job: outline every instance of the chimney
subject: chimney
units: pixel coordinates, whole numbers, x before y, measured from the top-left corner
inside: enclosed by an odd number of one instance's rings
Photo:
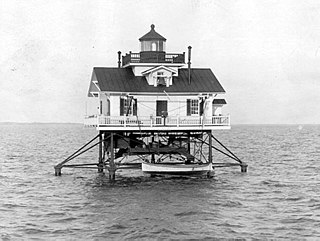
[[[190,85],[191,83],[191,61],[190,63],[191,59],[191,48],[193,47],[189,46],[188,49],[188,80]]]
[[[121,68],[121,51],[118,51],[118,68]]]

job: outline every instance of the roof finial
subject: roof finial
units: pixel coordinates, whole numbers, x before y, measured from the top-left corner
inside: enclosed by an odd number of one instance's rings
[[[152,31],[153,29],[154,31],[155,26],[153,23],[151,26]]]

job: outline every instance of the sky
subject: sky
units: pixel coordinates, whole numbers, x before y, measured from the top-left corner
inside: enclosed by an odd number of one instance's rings
[[[320,1],[316,0],[189,0],[67,0],[27,0],[0,0],[0,122],[69,122],[82,123],[85,115],[86,98],[93,67],[117,67],[117,54],[119,50],[124,54],[130,51],[139,52],[139,38],[148,32],[151,24],[155,24],[155,30],[167,39],[166,50],[170,53],[187,52],[187,46],[192,45],[192,67],[211,68],[226,91],[225,97],[228,104],[224,108],[223,113],[231,115],[232,124],[320,124]]]

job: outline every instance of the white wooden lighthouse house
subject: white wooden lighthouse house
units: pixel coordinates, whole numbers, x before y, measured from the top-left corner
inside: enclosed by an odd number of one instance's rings
[[[169,174],[205,173],[209,174],[214,167],[212,150],[221,151],[212,145],[212,140],[216,140],[212,134],[214,130],[225,129],[230,129],[230,116],[223,113],[223,106],[227,103],[222,97],[225,91],[213,73],[210,68],[191,68],[191,46],[188,47],[188,56],[184,53],[166,53],[166,39],[155,31],[155,26],[151,24],[151,30],[139,39],[141,48],[139,53],[130,52],[121,57],[121,51],[118,52],[118,67],[94,67],[89,87],[88,96],[95,105],[92,113],[87,113],[84,125],[96,127],[98,131],[99,159],[97,165],[99,172],[107,169],[112,180],[116,170],[120,168],[136,167],[141,168],[145,173],[158,174],[164,173]],[[241,161],[217,140],[230,154],[231,158],[236,160],[242,171],[246,171],[246,165]],[[56,166],[56,174],[61,175],[61,168],[75,166],[66,164],[70,159]],[[140,161],[128,163],[128,156],[140,156]],[[208,146],[206,154],[202,149],[204,144]],[[188,64],[184,61],[188,57]],[[221,167],[221,163],[215,165]]]
[[[139,53],[129,53],[122,57],[122,65],[117,68],[103,67],[95,67],[93,71],[88,96],[97,99],[97,112],[87,116],[86,124],[98,126],[98,130],[118,130],[120,126],[122,130],[201,130],[226,129],[230,128],[230,117],[222,115],[222,106],[227,103],[219,97],[225,93],[223,88],[210,69],[200,68],[185,68],[185,53],[178,54],[166,53],[165,48],[166,39],[155,31],[155,26],[151,24],[151,30],[140,39],[141,49]],[[189,47],[189,57],[191,48]]]

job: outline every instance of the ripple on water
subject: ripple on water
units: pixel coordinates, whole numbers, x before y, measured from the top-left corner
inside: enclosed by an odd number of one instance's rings
[[[160,177],[152,178],[143,175],[138,171],[125,170],[117,173],[117,180],[110,183],[105,175],[100,175],[90,170],[63,170],[62,177],[54,177],[53,166],[96,135],[94,130],[75,125],[46,125],[6,126],[0,125],[0,225],[1,231],[0,239],[5,240],[37,239],[65,240],[136,239],[140,240],[169,239],[250,239],[254,237],[258,239],[319,239],[320,201],[317,195],[320,191],[318,174],[320,169],[316,162],[319,158],[320,130],[319,126],[305,126],[299,131],[296,126],[236,126],[230,131],[215,132],[216,137],[229,147],[243,160],[249,164],[248,173],[241,173],[239,168],[217,169],[213,179],[195,178]],[[97,149],[78,160],[85,162],[97,159]],[[215,155],[216,160],[227,160],[219,155]]]

